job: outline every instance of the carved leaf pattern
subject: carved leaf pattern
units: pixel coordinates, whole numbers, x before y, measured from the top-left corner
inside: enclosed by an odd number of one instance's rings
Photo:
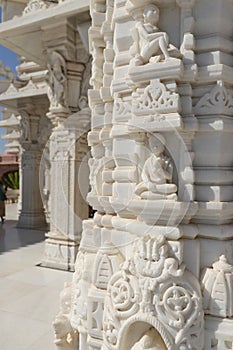
[[[133,95],[133,112],[136,114],[142,115],[150,113],[150,114],[163,113],[171,113],[179,111],[179,95],[176,93],[168,90],[164,84],[157,79],[151,81],[150,85],[149,85],[144,89],[139,88]]]
[[[196,104],[194,107],[194,111],[196,115],[203,115],[215,113],[223,113],[227,115],[232,115],[233,111],[233,96],[232,92],[225,87],[223,83],[224,82],[219,81],[215,87],[208,93],[203,96]]]

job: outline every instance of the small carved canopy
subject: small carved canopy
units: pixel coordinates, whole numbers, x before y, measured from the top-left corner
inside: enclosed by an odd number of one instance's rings
[[[205,313],[215,316],[224,317],[233,317],[233,266],[227,262],[226,256],[222,255],[217,262],[212,265],[212,268],[208,268],[204,270],[202,280],[203,300],[203,304]]]

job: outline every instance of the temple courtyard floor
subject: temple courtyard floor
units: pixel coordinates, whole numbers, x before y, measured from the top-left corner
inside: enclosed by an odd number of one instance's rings
[[[0,350],[55,350],[56,348],[53,342],[53,333],[52,322],[59,309],[59,295],[66,281],[71,281],[72,277],[72,273],[37,266],[40,261],[43,251],[45,235],[44,231],[36,230],[20,229],[16,228],[17,220],[17,204],[7,204],[6,209],[6,220],[4,224],[0,224]]]

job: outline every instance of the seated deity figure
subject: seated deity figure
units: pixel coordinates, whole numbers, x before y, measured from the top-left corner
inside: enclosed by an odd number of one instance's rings
[[[132,350],[166,350],[166,347],[163,342],[160,336],[156,334],[155,330],[152,328],[143,334],[143,335],[139,340],[139,341],[134,344],[132,348]]]
[[[135,189],[135,194],[139,196],[143,199],[159,200],[163,199],[172,200],[177,200],[177,186],[171,183],[173,170],[173,166],[170,158],[164,154],[165,146],[165,141],[164,137],[160,134],[156,134],[149,135],[149,146],[153,154],[146,160],[142,172],[142,182],[137,185]]]
[[[145,64],[149,62],[155,63],[162,59],[161,54],[165,60],[170,57],[169,50],[173,50],[178,51],[173,45],[169,45],[169,39],[167,33],[161,32],[157,26],[159,19],[159,10],[157,6],[153,4],[150,4],[145,7],[143,14],[143,20],[136,23],[136,27],[133,31],[133,37],[135,41],[137,48],[137,53],[135,57],[131,60],[131,64],[136,66]]]

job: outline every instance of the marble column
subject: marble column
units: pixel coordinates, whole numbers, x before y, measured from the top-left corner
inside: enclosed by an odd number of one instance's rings
[[[45,215],[41,196],[39,179],[40,167],[40,163],[43,149],[41,144],[39,142],[39,134],[38,136],[40,116],[30,114],[25,110],[20,110],[20,125],[21,135],[20,142],[21,146],[20,159],[20,173],[21,177],[20,184],[20,201],[18,227],[21,228],[45,228],[46,224]]]
[[[50,174],[50,229],[45,244],[45,250],[42,262],[43,266],[56,268],[66,270],[73,270],[82,230],[82,220],[88,217],[89,208],[85,198],[88,190],[88,172],[87,165],[88,159],[84,158],[88,152],[88,148],[86,139],[88,130],[90,126],[90,109],[82,102],[87,100],[86,95],[81,95],[82,91],[82,86],[81,82],[85,69],[85,64],[69,61],[58,51],[51,51],[49,54],[49,88],[48,95],[50,99],[50,109],[48,115],[53,124],[53,128],[49,143],[50,163],[51,163]]]

